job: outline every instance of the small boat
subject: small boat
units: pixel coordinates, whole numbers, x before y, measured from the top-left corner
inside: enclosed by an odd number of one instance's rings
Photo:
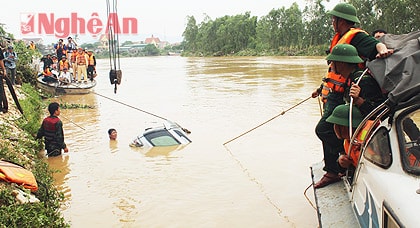
[[[92,88],[96,86],[96,80],[92,80],[94,81],[88,80],[85,84],[85,82],[78,83],[74,82],[66,84],[61,83],[57,81],[58,82],[49,82],[49,83],[42,80],[43,76],[41,76],[37,78],[37,87],[48,93],[53,94],[87,94],[91,92]]]
[[[190,132],[190,131],[182,127],[176,123],[168,120],[164,121],[162,126],[159,126],[145,129],[144,133],[136,137],[129,146],[138,147],[151,147],[172,146],[184,144],[188,144],[192,142],[187,136]]]
[[[377,59],[367,64],[377,82],[388,95],[388,99],[369,114],[365,118],[353,134],[349,150],[354,146],[360,146],[360,153],[357,165],[352,172],[347,172],[342,181],[319,189],[314,189],[319,225],[321,227],[419,227],[420,221],[416,212],[420,211],[420,71],[420,31],[399,36],[390,34],[384,38],[383,42],[389,47],[397,50],[394,55],[386,59]],[[366,132],[367,138],[362,142],[358,141],[355,136],[361,131],[365,123],[373,120],[374,122]],[[323,165],[318,163],[311,167],[313,181],[319,180],[323,173],[322,169]]]

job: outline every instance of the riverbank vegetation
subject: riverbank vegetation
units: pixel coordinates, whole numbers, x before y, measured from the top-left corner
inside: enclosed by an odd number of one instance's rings
[[[63,194],[57,190],[53,184],[54,182],[52,175],[54,171],[50,170],[44,155],[39,153],[43,147],[41,141],[35,140],[35,136],[40,124],[40,120],[44,115],[46,107],[38,93],[30,84],[26,83],[20,88],[16,89],[16,93],[19,98],[21,105],[25,115],[21,115],[12,102],[9,102],[9,109],[7,113],[1,114],[0,125],[0,156],[1,160],[9,161],[19,165],[32,172],[37,180],[38,186],[38,191],[33,194],[40,202],[24,203],[21,202],[16,195],[19,190],[23,192],[30,193],[30,191],[16,184],[0,181],[0,227],[69,227],[59,210],[63,199]],[[9,95],[7,101],[13,101]]]
[[[258,18],[247,12],[243,14],[212,19],[208,17],[202,22],[198,24],[193,16],[188,17],[184,33],[183,50],[183,56],[213,56],[236,55],[310,55],[324,55],[333,34],[331,23],[331,17],[327,15],[327,11],[324,5],[325,0],[307,1],[307,5],[302,11],[296,3],[287,8],[272,9],[267,15]],[[420,29],[420,3],[416,0],[348,0],[358,10],[358,17],[361,22],[360,27],[369,33],[379,28],[384,29],[390,33],[395,34],[406,33]]]
[[[13,41],[13,34],[7,34],[0,25],[0,43],[2,48],[12,45],[19,58],[17,66],[17,83],[23,86],[13,87],[23,111],[24,115],[19,112],[9,91],[8,87],[4,87],[8,104],[8,112],[0,114],[0,159],[6,161],[19,165],[33,173],[38,185],[38,190],[33,195],[37,200],[32,199],[31,203],[25,202],[26,197],[20,197],[23,193],[30,194],[30,191],[16,184],[0,181],[0,227],[69,227],[62,215],[60,209],[63,198],[63,194],[57,190],[54,185],[53,172],[49,167],[44,154],[40,153],[43,148],[43,143],[35,138],[41,120],[45,114],[46,104],[42,99],[39,92],[35,88],[35,81],[36,73],[33,60],[41,55],[37,50],[29,50],[23,41]]]

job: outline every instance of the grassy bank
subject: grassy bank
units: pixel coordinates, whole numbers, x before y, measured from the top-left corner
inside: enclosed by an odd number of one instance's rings
[[[25,84],[20,88],[16,88],[16,92],[19,98],[21,106],[24,111],[24,116],[17,110],[12,98],[8,96],[9,106],[9,111],[0,115],[0,159],[9,161],[20,165],[33,173],[37,181],[39,188],[35,195],[41,202],[20,204],[14,195],[14,190],[19,189],[29,193],[29,191],[15,184],[0,181],[0,227],[71,227],[65,221],[60,211],[60,204],[63,199],[63,194],[58,191],[53,184],[52,172],[49,168],[45,156],[41,152],[44,144],[40,141],[34,139],[40,125],[41,119],[45,116],[46,104],[42,100],[37,91],[29,84]],[[4,88],[8,91],[7,87]]]

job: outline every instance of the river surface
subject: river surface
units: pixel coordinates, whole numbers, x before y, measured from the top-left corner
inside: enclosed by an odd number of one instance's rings
[[[85,104],[93,107],[86,109],[62,109],[61,118],[64,124],[65,140],[70,150],[68,154],[47,159],[51,168],[59,170],[54,176],[56,186],[66,195],[61,212],[72,227],[183,227],[318,227],[316,212],[311,203],[315,204],[312,187],[305,193],[305,189],[312,183],[309,166],[322,160],[321,144],[313,131],[320,116],[318,99],[305,100],[320,83],[327,67],[324,59],[320,57],[249,57],[185,58],[177,56],[163,57],[123,58],[120,61],[123,78],[115,93],[109,81],[109,59],[98,60],[98,83],[93,93],[86,95],[67,95],[53,98],[59,102],[71,104]],[[130,147],[129,143],[146,128],[163,124],[162,117],[174,121],[192,132],[189,136],[193,143],[179,147],[139,148]],[[118,142],[109,142],[107,131],[110,127],[118,130]]]

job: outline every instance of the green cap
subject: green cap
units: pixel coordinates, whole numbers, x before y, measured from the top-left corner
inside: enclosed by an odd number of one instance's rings
[[[327,12],[327,14],[335,16],[339,18],[343,18],[343,19],[357,23],[360,23],[359,19],[357,17],[357,13],[356,9],[353,5],[346,3],[338,3],[331,11]]]
[[[364,61],[359,57],[359,56],[357,51],[355,47],[349,44],[338,44],[333,48],[331,53],[326,57],[326,60],[342,62],[351,63],[360,63]]]
[[[343,104],[338,106],[334,109],[332,114],[326,119],[327,122],[348,127],[349,125],[349,119],[350,105],[348,104]],[[353,106],[352,109],[352,124],[353,128],[355,128],[362,122],[363,118],[363,117],[359,109],[355,106]]]

